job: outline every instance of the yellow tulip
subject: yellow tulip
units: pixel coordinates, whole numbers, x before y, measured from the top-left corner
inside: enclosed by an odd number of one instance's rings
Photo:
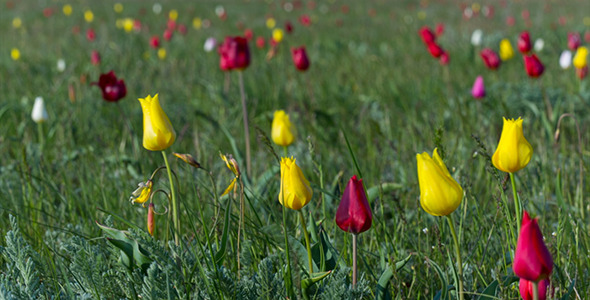
[[[166,57],[167,53],[165,48],[160,48],[159,50],[158,48],[157,55],[160,60],[164,60]]]
[[[515,56],[514,55],[514,50],[509,40],[507,39],[502,39],[500,43],[500,47],[499,54],[502,61],[505,61],[510,59]]]
[[[12,22],[12,26],[16,29],[20,28],[22,24],[22,20],[18,17],[17,17],[15,18],[14,18]]]
[[[289,158],[283,157],[280,164],[281,180],[280,184],[279,201],[283,206],[296,210],[299,210],[309,203],[312,197],[313,192],[308,182],[304,176],[301,170],[297,165],[293,157]]]
[[[202,19],[197,17],[193,19],[193,27],[198,30],[199,29],[201,29],[202,23]]]
[[[120,13],[122,12],[124,8],[122,4],[120,3],[115,3],[113,8],[116,13]]]
[[[93,21],[94,17],[94,15],[92,11],[90,10],[86,10],[84,13],[84,17],[87,23],[91,23]]]
[[[417,168],[420,191],[420,202],[423,209],[428,213],[435,216],[445,216],[453,212],[461,203],[463,195],[463,191],[461,187],[451,176],[435,147],[432,158],[426,152],[416,155],[417,161]]]
[[[271,136],[274,143],[280,146],[287,146],[291,144],[294,140],[294,135],[289,117],[283,110],[278,110],[274,112],[274,118],[272,124]]]
[[[134,26],[134,20],[130,18],[127,18],[123,19],[123,26],[122,26],[125,32],[131,32],[133,30]]]
[[[153,183],[154,182],[150,179],[145,182],[141,182],[138,184],[138,188],[133,192],[132,191],[132,195],[130,198],[130,202],[131,200],[132,204],[136,203],[143,204],[149,200],[152,193]]]
[[[145,98],[140,98],[138,99],[141,105],[143,113],[143,145],[147,150],[156,151],[165,150],[174,143],[176,136],[174,129],[171,124],[169,119],[166,114],[162,109],[159,102],[158,95],[157,93],[154,97],[148,96]]]
[[[178,17],[178,11],[176,9],[172,9],[171,11],[170,9],[169,15],[169,19],[176,21]]]
[[[574,66],[578,69],[582,69],[587,66],[588,47],[583,46],[579,47],[578,47],[575,55],[572,62]]]
[[[63,6],[62,10],[64,14],[64,15],[69,16],[72,14],[73,9],[71,5],[67,4]]]
[[[17,60],[19,59],[21,55],[19,49],[15,48],[12,48],[11,51],[11,58],[16,61]]]
[[[275,42],[280,43],[282,40],[284,35],[283,30],[279,28],[275,28],[272,32],[272,37]]]
[[[272,29],[276,26],[276,22],[274,18],[269,18],[266,20],[266,24],[267,28]]]
[[[530,161],[533,153],[533,149],[529,143],[525,138],[523,134],[523,130],[522,125],[523,121],[520,117],[516,120],[503,118],[503,128],[498,146],[492,158],[493,165],[498,169],[505,172],[513,173],[525,167]]]

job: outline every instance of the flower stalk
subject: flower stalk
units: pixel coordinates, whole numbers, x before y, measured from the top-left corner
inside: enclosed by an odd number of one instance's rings
[[[451,215],[450,214],[446,216],[449,225],[455,246],[455,251],[458,268],[458,298],[461,300],[465,299],[464,298],[463,287],[463,274],[461,254],[460,250],[460,246],[456,233]]]
[[[302,210],[298,210],[298,211],[300,218],[301,223],[303,230],[306,243],[306,248],[308,256],[308,264],[310,278],[313,271],[313,262],[311,250],[310,245],[309,233],[308,232],[305,219]]]
[[[251,153],[250,140],[249,125],[248,116],[244,86],[243,80],[243,76],[242,71],[239,71],[239,85],[241,97],[242,111],[243,113],[244,131],[246,147],[246,151],[247,175],[250,176],[251,174]]]
[[[165,163],[169,181],[172,201],[172,213],[174,233],[174,237],[175,245],[180,245],[179,233],[180,229],[180,225],[179,212],[178,203],[174,186],[174,182],[172,177],[172,173],[169,164],[165,150],[161,150],[162,154]]]

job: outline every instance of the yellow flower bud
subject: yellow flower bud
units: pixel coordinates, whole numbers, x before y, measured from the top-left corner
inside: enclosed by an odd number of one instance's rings
[[[291,144],[294,140],[294,134],[289,117],[283,110],[278,110],[274,112],[274,116],[272,124],[271,135],[273,142],[280,146],[287,146]]]
[[[17,60],[19,59],[21,55],[19,50],[16,48],[12,48],[11,51],[11,58],[16,61]]]
[[[530,161],[533,153],[533,149],[529,143],[525,138],[523,134],[523,130],[522,125],[523,121],[520,117],[516,120],[503,118],[503,128],[498,146],[492,158],[493,165],[498,169],[505,172],[513,173],[525,167]]]
[[[584,46],[579,46],[581,47],[578,47],[575,55],[572,62],[574,66],[578,69],[582,69],[587,66],[587,64],[588,48]]]
[[[174,129],[171,124],[169,119],[166,114],[162,109],[159,102],[158,95],[157,93],[154,97],[148,96],[145,98],[140,98],[138,99],[141,105],[143,113],[143,145],[147,150],[156,151],[165,150],[174,143],[176,136]]]
[[[289,158],[283,157],[280,164],[281,176],[279,198],[279,202],[284,206],[295,210],[299,210],[309,203],[312,197],[313,193],[308,181],[305,178],[301,170],[297,165],[293,157]]]
[[[269,18],[266,20],[266,24],[267,28],[272,29],[276,26],[276,22],[274,18]]]
[[[461,187],[451,176],[435,147],[432,158],[426,152],[416,155],[417,161],[417,169],[420,191],[420,202],[423,209],[428,213],[435,216],[445,216],[453,212],[461,203],[463,195],[463,191]]]
[[[500,43],[500,47],[499,54],[502,61],[505,61],[510,59],[515,56],[514,55],[514,50],[509,40],[507,39],[502,39]]]

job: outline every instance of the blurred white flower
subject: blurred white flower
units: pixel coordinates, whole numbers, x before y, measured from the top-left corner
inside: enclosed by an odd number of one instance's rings
[[[44,101],[42,97],[36,97],[31,116],[34,122],[39,123],[46,121],[47,121],[48,117],[48,114],[45,108]]]
[[[214,50],[216,48],[217,44],[217,40],[213,37],[208,37],[210,38],[207,38],[204,44],[204,49],[206,52],[210,52]]]
[[[572,60],[572,53],[568,50],[566,50],[562,52],[559,59],[559,63],[562,69],[567,69],[570,67]]]
[[[536,52],[541,52],[543,50],[544,46],[544,40],[540,38],[539,38],[534,42],[534,46],[533,47]]]
[[[219,5],[215,7],[215,13],[218,17],[222,17],[225,13],[225,8],[221,5]]]
[[[157,3],[155,3],[152,7],[152,11],[156,14],[160,14],[162,10],[162,8],[161,4]]]
[[[480,29],[475,29],[471,36],[471,44],[474,46],[480,46],[482,42],[483,31]]]
[[[65,70],[66,66],[66,64],[64,60],[62,59],[58,59],[57,64],[57,69],[59,72],[63,72]]]

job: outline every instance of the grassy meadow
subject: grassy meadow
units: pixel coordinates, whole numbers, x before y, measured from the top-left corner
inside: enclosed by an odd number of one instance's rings
[[[549,299],[590,299],[590,182],[588,178],[590,155],[590,80],[578,78],[573,66],[562,70],[558,57],[568,46],[567,32],[580,32],[584,46],[590,46],[590,2],[583,0],[559,1],[384,1],[305,0],[143,1],[117,1],[0,0],[0,299],[456,299],[459,278],[452,236],[445,218],[430,215],[421,208],[416,155],[437,148],[452,176],[463,188],[464,196],[453,217],[461,250],[465,299],[522,299],[512,265],[515,249],[513,192],[509,176],[490,162],[502,132],[503,119],[523,118],[524,135],[535,151],[529,164],[514,175],[522,207],[536,218],[554,262]],[[134,190],[164,164],[162,154],[142,147],[142,109],[137,99],[156,94],[176,133],[176,141],[166,151],[179,204],[179,228],[176,232],[168,202],[171,185],[165,168],[154,176],[155,230],[152,237],[147,230],[148,208],[128,201]],[[372,229],[358,235],[358,282],[352,286],[352,237],[335,225],[335,213],[348,180],[355,174],[363,179],[373,215]],[[244,129],[238,71],[221,72],[218,51],[206,52],[203,47],[206,38],[243,35],[246,29],[252,30],[251,65],[242,71],[249,121],[252,169],[247,173]],[[313,189],[312,201],[302,209],[307,231],[295,210],[286,209],[286,228],[278,197],[281,178],[279,161],[286,153],[294,158]],[[515,43],[520,33],[528,29],[532,41],[543,39],[544,47],[535,51],[546,69],[538,79],[529,78]],[[275,109],[287,112],[296,131],[295,141],[286,150],[271,141],[271,125]],[[120,102],[106,102],[94,81],[111,70],[126,82],[127,94]],[[451,59],[445,66],[429,54],[417,31],[425,25],[433,28],[441,22],[445,29],[437,39]],[[499,41],[508,38],[516,54],[494,71],[487,69],[479,54],[484,47],[498,51]],[[242,171],[235,192],[221,195],[234,177],[219,154],[232,154]],[[305,45],[312,66],[305,72],[295,70],[289,48]],[[271,17],[282,30],[287,20],[294,28],[271,50]],[[49,118],[40,124],[30,119],[35,97],[43,97]],[[186,34],[176,29],[168,42],[162,37],[172,12],[177,12],[176,26],[186,26]],[[470,89],[479,74],[485,79],[486,97],[474,100]],[[284,229],[289,239],[293,293],[288,292]],[[309,275],[305,232],[310,231],[314,274]],[[190,153],[201,167],[194,168],[171,153]],[[483,30],[481,45],[470,43],[475,29]],[[100,64],[91,64],[91,51],[100,53]],[[149,46],[152,35],[160,38],[158,50]],[[139,20],[139,27],[126,31],[128,21]],[[265,48],[256,47],[255,38],[265,37]],[[304,27],[299,18],[309,16],[311,24]],[[485,16],[482,9],[492,6],[494,14]],[[475,13],[468,19],[463,13],[471,7]],[[96,34],[92,41],[87,38],[89,28]],[[64,14],[65,5],[71,5],[71,15]]]

